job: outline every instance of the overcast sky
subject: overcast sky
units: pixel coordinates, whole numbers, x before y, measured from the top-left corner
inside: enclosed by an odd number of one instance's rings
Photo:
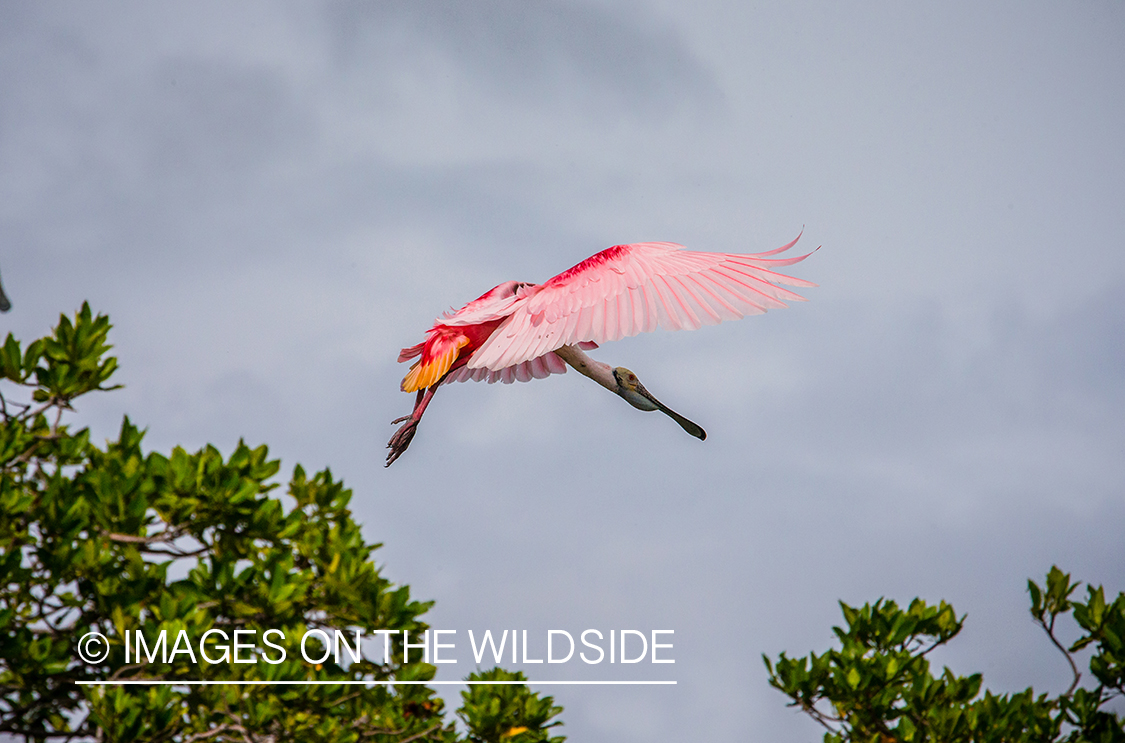
[[[759,655],[827,650],[838,601],[945,599],[970,616],[963,635],[938,659],[960,673],[981,672],[994,691],[1066,689],[1067,665],[1030,621],[1025,583],[1054,564],[1116,592],[1125,588],[1125,85],[1125,5],[1119,2],[773,3],[637,2],[183,3],[6,3],[0,6],[0,270],[13,306],[0,327],[30,341],[85,301],[110,316],[124,390],[82,404],[77,421],[113,437],[124,413],[148,429],[149,448],[267,442],[284,467],[330,468],[355,490],[354,509],[390,578],[437,602],[428,619],[435,628],[466,629],[674,629],[674,666],[526,666],[536,678],[675,678],[675,687],[542,687],[565,707],[563,732],[574,741],[813,741],[823,733],[768,686]],[[435,316],[508,279],[539,282],[616,243],[671,240],[700,251],[757,252],[785,244],[804,229],[801,246],[822,249],[790,272],[817,283],[803,304],[692,333],[659,332],[606,345],[593,356],[634,370],[655,395],[709,431],[702,444],[662,416],[642,414],[575,373],[520,385],[461,384],[441,389],[409,450],[389,471],[382,468],[391,420],[410,411],[397,350],[419,342]],[[467,651],[438,678],[460,679],[473,669]]]

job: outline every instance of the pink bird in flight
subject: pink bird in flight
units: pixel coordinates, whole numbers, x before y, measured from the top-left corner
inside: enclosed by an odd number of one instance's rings
[[[800,262],[812,253],[790,258],[771,258],[794,247],[799,237],[776,250],[755,254],[730,254],[687,251],[675,243],[641,243],[609,247],[542,284],[511,281],[500,284],[455,312],[447,312],[437,319],[423,342],[400,351],[399,363],[416,358],[400,386],[404,392],[418,392],[412,413],[391,423],[404,423],[388,442],[387,467],[409,447],[425,409],[441,384],[471,380],[509,383],[565,373],[567,364],[643,411],[659,410],[674,419],[687,433],[701,440],[707,438],[704,429],[658,402],[630,370],[596,361],[585,353],[601,343],[655,330],[658,326],[668,330],[695,329],[785,306],[785,301],[804,301],[803,297],[781,286],[814,287],[813,283],[778,273],[773,270]]]

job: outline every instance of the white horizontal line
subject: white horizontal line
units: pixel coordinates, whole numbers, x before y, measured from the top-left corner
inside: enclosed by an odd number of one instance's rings
[[[291,680],[280,680],[276,681],[258,680],[142,680],[76,681],[76,685],[108,686],[125,685],[165,685],[169,686],[184,685],[286,685],[423,685],[427,686],[444,685],[618,685],[676,685],[677,681],[672,680],[640,681],[596,680],[553,680],[539,681],[535,680],[507,681],[426,681],[404,680],[386,681],[364,680],[313,680],[309,681]]]

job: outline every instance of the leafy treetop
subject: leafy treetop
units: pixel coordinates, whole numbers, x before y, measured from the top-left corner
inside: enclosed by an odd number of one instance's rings
[[[411,599],[409,587],[392,585],[371,557],[379,545],[366,542],[348,507],[352,493],[327,470],[310,475],[297,465],[282,498],[275,495],[279,465],[263,447],[240,445],[226,458],[212,445],[191,453],[177,447],[168,455],[142,451],[143,432],[125,417],[117,439],[100,448],[91,442],[88,429],[71,430],[65,414],[80,396],[107,389],[118,362],[108,354],[109,320],[84,305],[72,320],[63,316],[51,335],[24,346],[9,334],[0,352],[0,671],[0,732],[33,740],[265,742],[287,740],[336,742],[487,741],[494,743],[563,742],[547,736],[561,708],[522,685],[469,687],[459,712],[465,733],[447,716],[444,703],[427,685],[180,685],[78,686],[78,680],[204,680],[429,681],[436,668],[421,662],[400,663],[402,634],[393,635],[391,660],[350,662],[348,654],[315,665],[305,662],[296,643],[307,629],[424,632],[423,615],[432,604]],[[224,632],[282,630],[287,659],[277,664],[266,662],[259,639],[250,664],[193,662],[186,653],[172,654],[166,663],[125,662],[124,632],[139,630],[150,639],[166,629],[170,644],[182,629],[194,640],[213,628]],[[94,665],[80,660],[75,643],[87,631],[101,632],[111,642],[107,659]],[[479,678],[523,680],[522,676],[495,669]],[[221,657],[221,636],[213,635],[207,645],[211,657]]]
[[[1055,743],[1119,743],[1125,740],[1125,721],[1109,708],[1112,701],[1125,696],[1125,592],[1107,603],[1102,587],[1087,587],[1086,602],[1070,598],[1079,585],[1055,566],[1046,576],[1045,589],[1029,580],[1032,616],[1067,659],[1074,678],[1068,690],[1059,696],[1035,695],[1031,688],[1012,694],[981,693],[982,675],[958,676],[945,667],[939,677],[932,674],[927,655],[959,634],[964,622],[945,601],[935,607],[915,598],[906,609],[883,599],[857,609],[840,602],[847,627],[833,628],[842,647],[795,659],[782,652],[775,662],[763,655],[773,685],[826,730],[825,743],[918,743],[922,742]],[[1071,612],[1083,633],[1067,647],[1056,636],[1056,619]],[[1086,647],[1094,649],[1088,665],[1095,684],[1084,688],[1074,654]]]

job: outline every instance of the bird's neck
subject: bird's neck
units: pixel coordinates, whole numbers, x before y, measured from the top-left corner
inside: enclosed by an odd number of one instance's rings
[[[575,345],[565,345],[555,351],[556,354],[577,371],[593,380],[616,394],[621,394],[611,366],[607,364],[594,360]]]

